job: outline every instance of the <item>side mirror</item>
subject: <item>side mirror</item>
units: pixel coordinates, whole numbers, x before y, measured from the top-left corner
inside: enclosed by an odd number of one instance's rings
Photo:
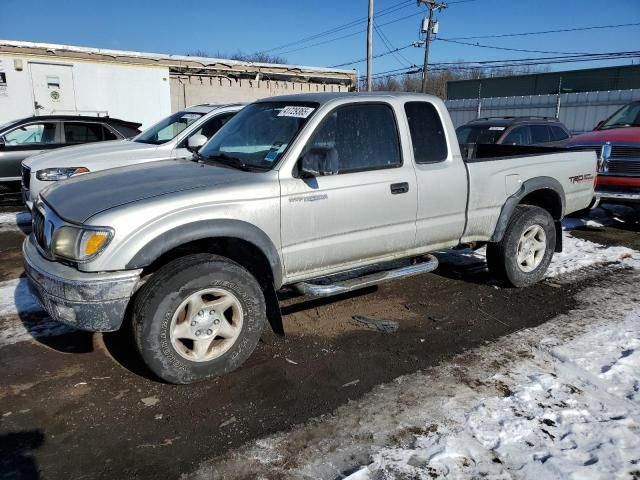
[[[299,159],[298,170],[303,178],[331,175],[334,175],[338,173],[338,156],[335,149],[327,148],[311,148]]]
[[[598,130],[604,123],[604,120],[600,121],[599,121],[594,129],[594,130]]]
[[[200,149],[208,140],[206,136],[199,134],[197,134],[192,136],[188,139],[187,146],[188,150],[192,151],[196,151]]]
[[[5,145],[5,141],[3,137],[0,137],[0,149],[4,149]]]

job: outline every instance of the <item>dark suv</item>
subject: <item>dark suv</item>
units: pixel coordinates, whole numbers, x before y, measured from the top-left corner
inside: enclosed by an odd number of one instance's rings
[[[491,144],[514,145],[527,145],[560,146],[572,136],[566,127],[556,118],[548,117],[488,117],[474,120],[456,129],[459,144]]]
[[[117,140],[132,137],[140,133],[139,128],[141,124],[107,117],[74,116],[64,115],[52,115],[50,116],[34,116],[13,121],[0,126],[0,183],[21,181],[21,161],[30,156],[44,151],[72,145],[111,140]]]

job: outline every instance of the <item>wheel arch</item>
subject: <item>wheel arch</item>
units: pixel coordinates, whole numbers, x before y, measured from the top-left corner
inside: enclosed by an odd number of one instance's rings
[[[167,261],[172,259],[184,252],[192,253],[199,251],[221,254],[242,265],[250,271],[256,269],[252,267],[264,268],[277,288],[281,287],[283,275],[281,261],[277,249],[267,234],[257,227],[244,221],[228,219],[199,221],[182,225],[165,232],[152,240],[139,250],[127,264],[126,269],[132,269],[143,268],[151,271]]]
[[[558,180],[551,177],[542,176],[529,179],[524,182],[519,190],[508,198],[502,208],[496,227],[492,236],[489,242],[500,242],[502,239],[515,209],[519,205],[530,205],[539,207],[549,212],[554,220],[556,231],[556,251],[562,251],[562,234],[560,221],[564,217],[565,205],[565,194],[564,189]]]
[[[145,273],[151,273],[175,258],[194,253],[214,253],[225,257],[241,265],[254,275],[263,287],[267,309],[267,316],[270,324],[275,333],[284,334],[281,314],[276,291],[282,286],[283,276],[282,264],[277,249],[267,234],[256,226],[240,220],[221,219],[219,220],[201,221],[183,225],[170,230],[157,237],[145,245],[127,264],[127,269],[143,268]]]

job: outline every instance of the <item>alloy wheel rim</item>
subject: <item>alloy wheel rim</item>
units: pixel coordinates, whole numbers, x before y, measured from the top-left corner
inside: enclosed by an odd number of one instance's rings
[[[240,335],[244,319],[242,307],[236,296],[228,290],[221,288],[209,288],[200,290],[191,294],[182,302],[173,315],[170,327],[170,339],[173,347],[179,355],[188,360],[195,362],[206,362],[220,357],[231,348]]]
[[[519,240],[517,248],[517,260],[519,268],[526,273],[534,271],[542,262],[547,248],[546,241],[546,234],[542,226],[536,224],[531,226],[524,231]]]

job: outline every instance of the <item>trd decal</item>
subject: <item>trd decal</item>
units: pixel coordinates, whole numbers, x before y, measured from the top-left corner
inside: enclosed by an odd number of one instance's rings
[[[569,177],[569,181],[572,183],[578,183],[591,182],[593,181],[595,177],[594,175],[589,173],[590,174],[585,174]]]

